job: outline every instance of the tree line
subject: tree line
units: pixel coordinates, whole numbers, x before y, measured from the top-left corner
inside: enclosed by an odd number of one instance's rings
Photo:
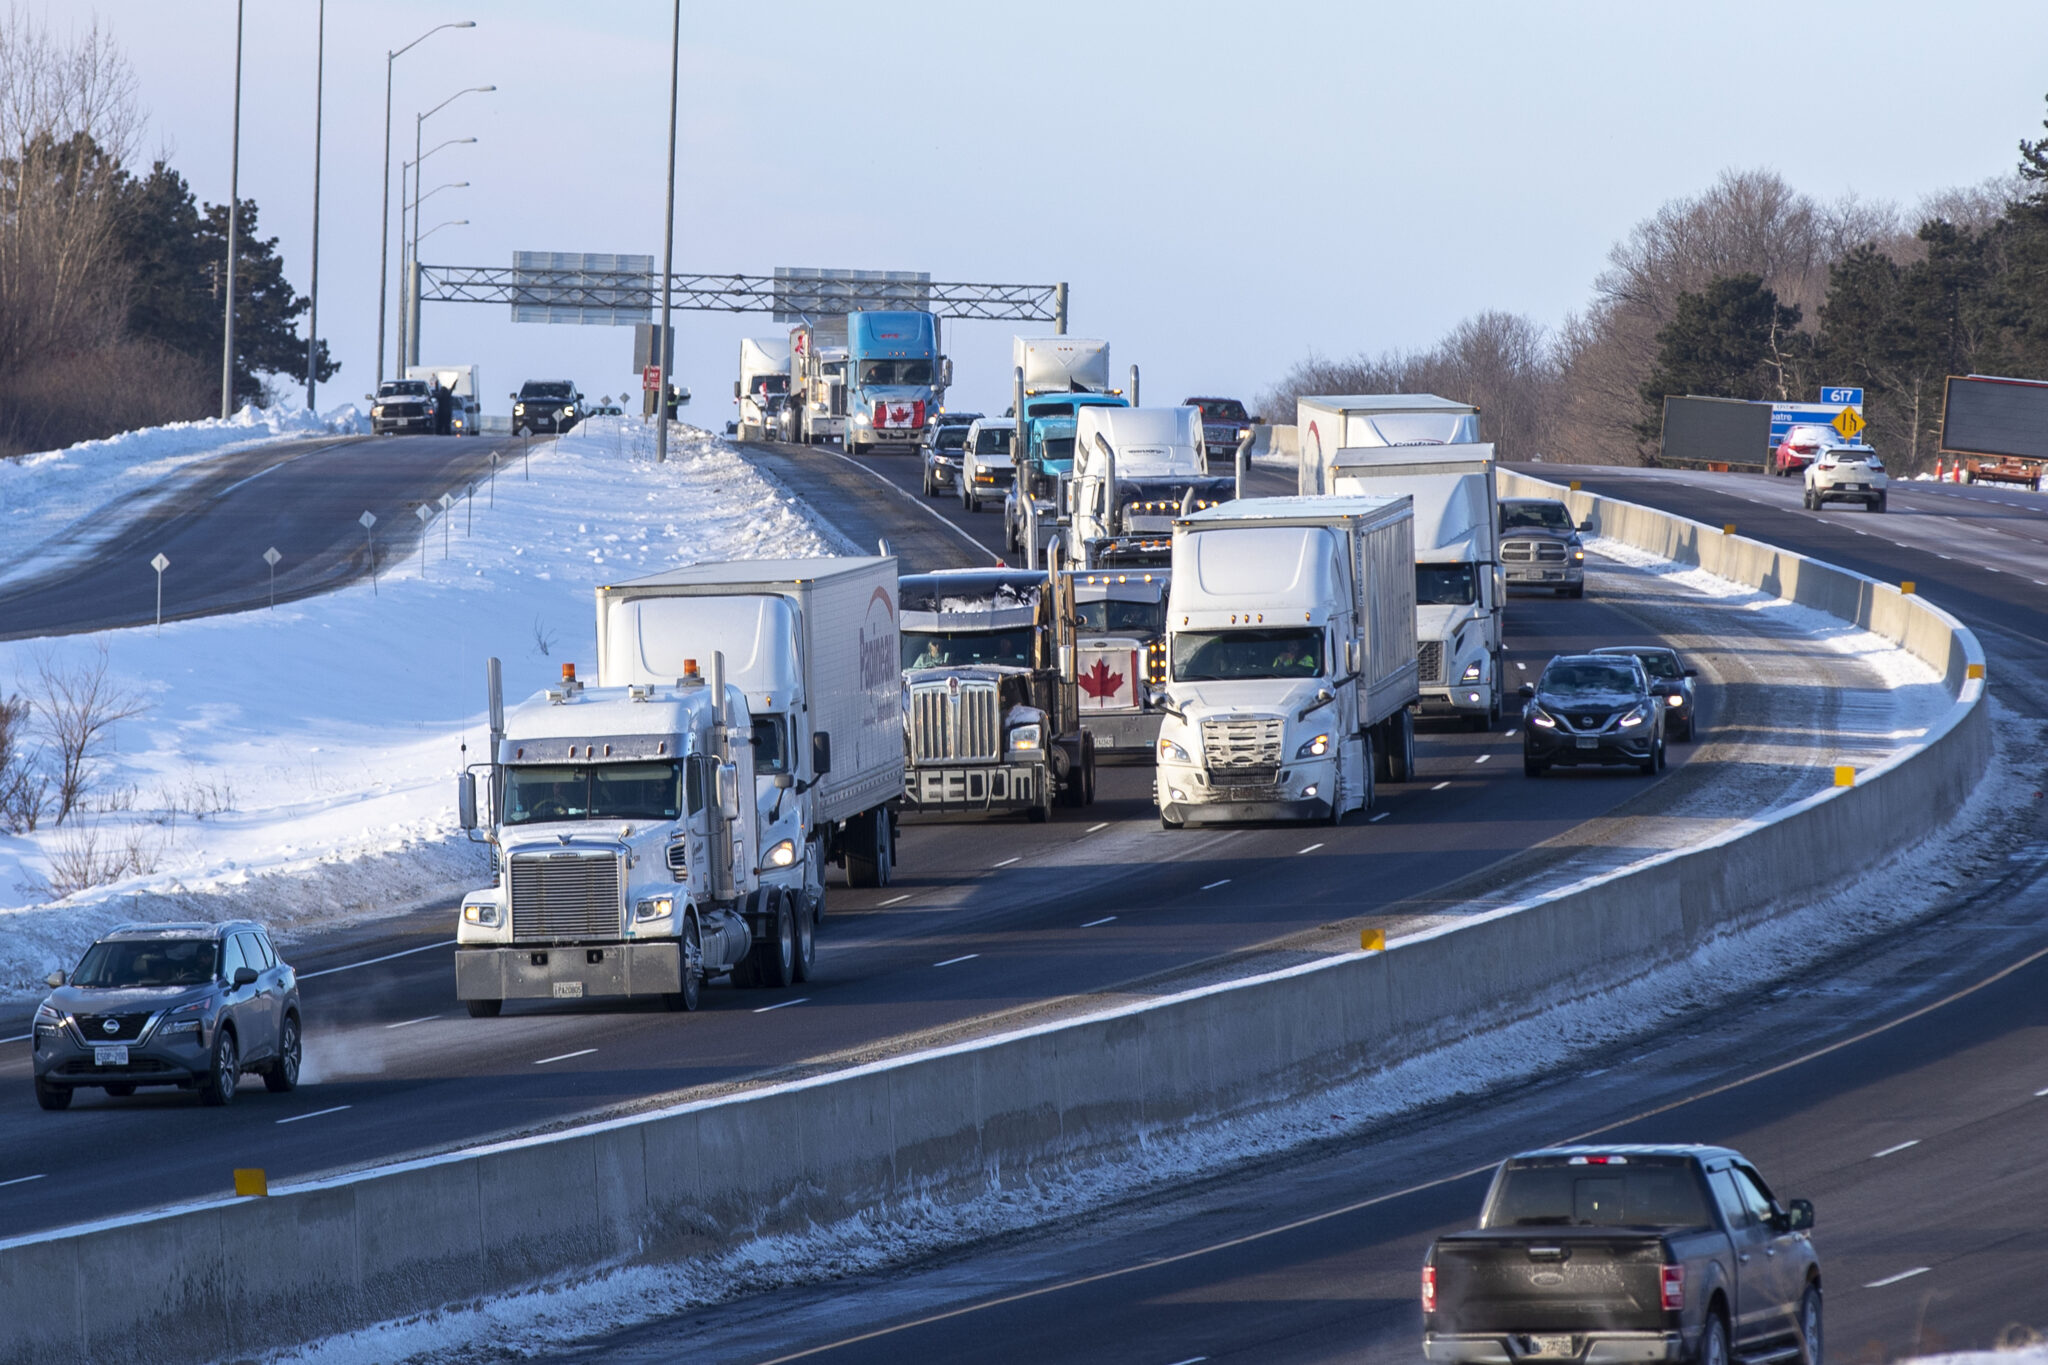
[[[138,175],[129,169],[143,124],[131,70],[114,44],[96,26],[62,43],[17,9],[0,13],[0,456],[54,448],[147,425],[218,415],[220,395],[228,209],[224,204],[202,204],[165,156]],[[267,375],[305,382],[307,357],[298,322],[309,306],[286,279],[275,239],[259,236],[257,204],[243,199],[236,269],[235,405],[267,399]],[[317,376],[324,381],[339,369],[320,343]]]
[[[1335,361],[1313,356],[1290,369],[1261,399],[1264,411],[1287,414],[1305,393],[1433,392],[1479,404],[1483,439],[1498,443],[1502,458],[1633,464],[1655,460],[1666,394],[1814,402],[1822,385],[1863,386],[1868,440],[1909,473],[1930,467],[1938,447],[1945,377],[1982,372],[2048,379],[2048,137],[2021,140],[2014,174],[1929,196],[1911,212],[1854,198],[1816,202],[1768,170],[1726,171],[1703,193],[1669,202],[1613,246],[1588,304],[1553,330],[1514,314],[1487,312],[1462,322],[1436,346]]]

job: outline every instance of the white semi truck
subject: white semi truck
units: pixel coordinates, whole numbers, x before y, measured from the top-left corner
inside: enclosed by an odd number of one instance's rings
[[[1478,407],[1428,394],[1384,395],[1312,396],[1297,399],[1298,494],[1308,496],[1334,492],[1333,467],[1338,450],[1380,446],[1394,447],[1476,443],[1480,440]]]
[[[1331,465],[1333,493],[1385,496],[1409,495],[1415,515],[1417,646],[1423,714],[1457,715],[1474,729],[1487,730],[1501,715],[1505,685],[1502,670],[1506,585],[1499,554],[1500,516],[1495,484],[1495,453],[1492,444],[1455,444],[1438,446],[1365,447],[1337,449]]]
[[[903,795],[905,768],[899,654],[898,579],[893,557],[848,557],[699,564],[596,589],[599,683],[657,685],[674,678],[687,660],[723,653],[731,682],[743,691],[750,707],[764,902],[754,914],[756,935],[775,926],[774,893],[782,893],[795,906],[799,956],[808,963],[810,937],[824,912],[826,863],[844,865],[850,886],[886,886],[895,862],[895,808]],[[779,953],[763,960],[763,975],[775,982],[786,974]]]
[[[739,376],[735,383],[736,433],[741,442],[774,439],[777,434],[774,416],[779,415],[778,397],[786,402],[791,382],[791,346],[787,338],[743,338],[740,343]]]
[[[1149,409],[1097,406],[1077,410],[1073,469],[1067,484],[1067,538],[1072,562],[1091,568],[1110,557],[1121,540],[1169,535],[1175,517],[1184,511],[1204,509],[1235,497],[1235,475],[1211,475],[1200,409],[1188,406]]]
[[[1383,753],[1391,780],[1407,781],[1414,771],[1411,705],[1418,700],[1412,503],[1408,497],[1322,496],[1239,500],[1175,522],[1167,619],[1167,681],[1161,695],[1155,795],[1163,826],[1308,818],[1334,823],[1371,805]]]
[[[845,439],[848,417],[847,369],[848,364],[847,325],[844,314],[799,324],[789,332],[789,402],[793,408],[794,438],[807,445]]]
[[[498,660],[489,660],[492,746],[489,809],[478,810],[476,774],[464,771],[457,791],[461,824],[492,844],[494,885],[465,894],[457,919],[456,992],[474,1018],[496,1016],[506,1000],[562,1001],[601,997],[660,997],[671,1009],[696,1010],[706,979],[727,972],[754,972],[763,953],[748,922],[761,902],[751,718],[743,691],[726,680],[723,658],[690,659],[660,685],[585,688],[565,664],[562,683],[505,712],[498,684]],[[775,909],[782,942],[794,937],[794,910],[778,897]]]

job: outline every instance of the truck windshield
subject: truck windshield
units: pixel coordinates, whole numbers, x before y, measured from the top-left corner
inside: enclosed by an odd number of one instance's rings
[[[1198,407],[1204,420],[1217,422],[1245,423],[1250,419],[1242,403],[1237,400],[1223,399],[1193,399],[1193,405]]]
[[[566,765],[526,765],[506,767],[506,791],[503,824],[510,825],[551,821],[610,819],[677,819],[682,809],[682,764],[673,762]]]
[[[521,400],[550,399],[559,399],[566,400],[572,397],[573,386],[566,382],[530,381],[523,385],[520,396]]]
[[[1165,618],[1165,603],[1134,601],[1100,600],[1076,602],[1078,630],[1094,632],[1125,632],[1146,635],[1163,634]]]
[[[1568,509],[1560,502],[1534,502],[1505,506],[1502,510],[1502,530],[1531,529],[1569,533],[1574,530]]]
[[[401,381],[389,381],[379,386],[378,393],[379,398],[407,397],[424,397],[428,391],[426,382],[422,380],[405,380]]]
[[[786,374],[778,373],[755,377],[753,391],[757,394],[766,395],[783,394],[788,391],[789,379]]]
[[[1575,1226],[1686,1228],[1712,1225],[1698,1177],[1690,1159],[1629,1156],[1625,1164],[1571,1164],[1567,1157],[1533,1158],[1511,1162],[1500,1177],[1481,1222],[1481,1228]]]
[[[983,664],[1031,668],[1035,633],[1033,627],[1025,626],[1002,631],[913,633],[905,630],[900,636],[903,668],[908,670]]]
[[[71,984],[83,987],[106,988],[180,987],[206,984],[214,979],[217,949],[214,940],[171,939],[103,941],[90,946],[72,977]]]
[[[966,443],[967,429],[962,427],[946,426],[938,428],[934,438],[935,447],[940,451],[957,452],[963,450]]]
[[[1191,682],[1279,678],[1314,678],[1322,673],[1323,631],[1315,628],[1287,628],[1178,632],[1172,639],[1172,674],[1175,681]]]
[[[1476,602],[1476,578],[1473,565],[1467,564],[1431,565],[1417,565],[1417,605],[1468,605]]]
[[[1006,428],[985,428],[976,433],[972,451],[978,456],[1000,456],[1005,457],[1009,456],[1013,430]]]
[[[932,381],[932,364],[929,359],[870,360],[860,363],[860,383],[865,386],[884,385],[929,385]]]

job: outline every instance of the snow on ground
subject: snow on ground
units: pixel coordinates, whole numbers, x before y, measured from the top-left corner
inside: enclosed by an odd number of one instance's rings
[[[1991,1351],[1974,1351],[1913,1358],[1899,1362],[1899,1365],[2048,1365],[2048,1345],[2035,1344],[2027,1346]]]
[[[277,608],[94,636],[0,644],[0,692],[34,693],[41,663],[64,671],[90,665],[104,645],[111,679],[148,704],[140,718],[119,724],[88,813],[24,836],[0,835],[0,998],[35,992],[47,971],[70,966],[96,933],[123,919],[259,917],[290,938],[350,917],[394,913],[476,882],[486,863],[454,825],[454,774],[485,747],[484,658],[502,658],[508,702],[522,699],[557,678],[564,661],[595,668],[593,586],[689,562],[830,553],[804,513],[719,440],[682,426],[666,467],[651,462],[651,434],[624,419],[597,419],[532,455],[530,483],[510,464],[497,478],[494,509],[479,492],[472,535],[457,504],[446,543],[440,523],[427,531],[425,564],[416,552],[381,569],[379,580]],[[119,878],[59,900],[51,890],[69,862],[127,863]]]
[[[0,460],[0,579],[50,568],[42,559],[27,565],[18,562],[109,504],[159,484],[176,471],[201,459],[284,438],[365,432],[368,424],[352,402],[319,415],[300,406],[245,407],[231,418],[176,423],[132,431],[62,449]],[[80,542],[75,549],[89,548],[90,542]]]

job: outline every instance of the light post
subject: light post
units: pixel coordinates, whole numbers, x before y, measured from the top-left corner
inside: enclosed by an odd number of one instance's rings
[[[317,322],[320,183],[324,89],[324,16],[325,0],[318,0],[316,38],[316,117],[313,168],[313,199],[309,301],[306,404],[309,411],[315,411],[317,378],[318,342]],[[273,562],[273,603],[274,607],[274,566]]]
[[[429,110],[416,115],[415,157],[413,162],[414,192],[416,196],[421,182],[419,167],[424,158],[421,152],[424,122],[467,93],[487,93],[495,91],[495,84],[459,90]],[[407,277],[417,291],[418,258],[417,254],[419,218],[416,200],[413,212],[413,230],[412,274]],[[408,334],[403,350],[408,364],[417,364],[417,341]],[[416,297],[409,306],[413,314],[417,312],[418,303]],[[402,231],[404,217],[401,213]]]
[[[380,286],[376,372],[376,380],[380,384],[384,376],[383,366],[388,294],[389,196],[389,175],[393,74],[396,59],[442,29],[475,28],[475,21],[457,21],[434,26],[400,49],[387,52],[387,74],[382,199],[382,233],[380,239]]]
[[[654,359],[657,370],[656,409],[656,455],[658,464],[666,461],[668,438],[667,398],[670,377],[667,363],[672,347],[671,335],[677,111],[679,83],[680,0],[674,0],[672,19],[671,87],[662,290],[661,327],[654,344]]]
[[[237,250],[239,199],[238,194],[240,113],[241,98],[244,0],[237,0],[230,201],[228,224],[224,317],[224,331],[221,418],[226,419],[233,415],[235,272]]]
[[[419,162],[402,162],[397,169],[397,255],[399,259],[399,314],[397,318],[397,352],[399,368],[420,363],[419,348],[413,344],[410,332],[419,301],[413,298],[420,283],[420,239],[414,237],[410,253],[406,241],[406,174],[412,174],[412,191],[420,191],[420,163],[444,147],[460,147],[476,141],[475,137],[450,137],[421,152]],[[411,225],[421,227],[417,208]]]

